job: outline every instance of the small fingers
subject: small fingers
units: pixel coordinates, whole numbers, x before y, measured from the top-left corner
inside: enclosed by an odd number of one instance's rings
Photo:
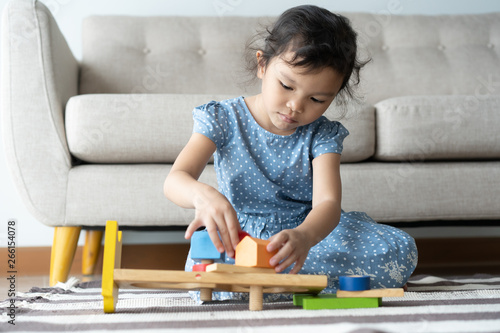
[[[226,252],[229,257],[234,258],[235,253],[235,249],[239,241],[239,232],[241,229],[234,209],[231,207],[226,209],[223,214],[216,219],[217,227],[224,246]]]
[[[241,228],[235,212],[234,213],[234,210],[227,212],[225,215],[225,219],[227,222],[228,227],[229,235],[233,249],[235,249],[238,244],[239,244],[240,240],[239,232],[241,231]]]
[[[308,249],[305,249],[300,239],[296,237],[292,230],[286,230],[277,234],[270,238],[270,242],[267,247],[268,252],[275,251],[279,249],[277,253],[270,259],[270,265],[274,267],[276,272],[278,273],[293,265],[290,274],[297,274],[301,269],[307,256]]]
[[[281,271],[288,266],[283,266],[288,262],[289,262],[292,255],[294,251],[293,250],[293,249],[288,242],[286,244],[282,246],[280,250],[270,259],[270,265],[274,267],[275,267],[277,272]],[[294,262],[292,260],[289,265]]]
[[[298,274],[302,267],[305,262],[305,258],[301,259],[299,259],[296,261],[294,266],[290,272],[290,274]]]
[[[298,257],[296,253],[294,252],[290,254],[275,267],[275,271],[278,273],[283,271],[288,267],[289,267],[297,261]]]
[[[234,255],[234,251],[228,229],[224,221],[220,221],[217,227],[219,231],[220,236],[224,245],[223,246],[228,256],[233,257]]]
[[[277,266],[276,265],[275,270],[277,273],[281,272],[294,263],[296,259],[296,255],[292,255],[288,257],[282,262]]]
[[[282,248],[283,244],[287,243],[288,239],[288,235],[284,232],[279,232],[281,233],[276,234],[269,239],[270,243],[268,244],[266,248],[268,252],[272,252],[278,249]]]
[[[200,227],[204,225],[202,221],[198,219],[195,219],[189,224],[184,235],[185,239],[190,239],[195,231]]]
[[[211,219],[204,221],[198,219],[194,219],[189,225],[186,230],[185,235],[185,239],[190,239],[195,231],[200,227],[205,226],[211,240],[217,251],[221,253],[224,252],[224,247],[218,235],[216,223]]]
[[[221,241],[219,237],[219,235],[217,231],[217,227],[215,226],[215,222],[208,226],[208,224],[206,229],[213,244],[219,253],[223,253],[224,251],[224,246]]]

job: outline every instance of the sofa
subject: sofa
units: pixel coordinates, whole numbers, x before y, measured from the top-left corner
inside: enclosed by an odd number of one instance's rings
[[[249,80],[242,55],[245,43],[261,26],[272,22],[272,17],[150,17],[92,16],[83,20],[83,57],[77,61],[49,10],[38,0],[13,0],[5,7],[2,18],[1,119],[6,156],[15,183],[26,206],[39,222],[55,228],[51,262],[51,284],[66,280],[81,229],[88,229],[84,258],[89,257],[88,270],[92,270],[106,220],[117,220],[122,227],[152,228],[183,228],[191,221],[195,212],[177,207],[163,196],[163,183],[177,155],[190,136],[192,129],[191,111],[196,105],[241,95],[248,96],[259,92],[259,82]],[[344,143],[342,158],[343,209],[364,211],[381,223],[421,225],[475,223],[500,221],[500,52],[500,13],[469,15],[434,16],[357,13],[344,13],[358,32],[361,58],[371,60],[361,73],[360,101],[349,106],[341,121],[350,132]],[[209,164],[200,179],[216,187],[215,169]],[[327,112],[329,119],[340,118],[339,106],[333,104]]]

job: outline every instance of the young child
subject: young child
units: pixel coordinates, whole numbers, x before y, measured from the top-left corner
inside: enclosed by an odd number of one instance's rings
[[[345,212],[341,210],[340,155],[342,151],[342,143],[348,132],[340,122],[327,120],[323,115],[334,99],[346,100],[352,96],[352,84],[359,83],[359,71],[363,65],[356,57],[356,35],[347,19],[318,7],[308,5],[292,8],[284,12],[269,31],[262,47],[255,52],[255,71],[263,86],[260,94],[217,102],[213,101],[193,109],[194,129],[191,138],[176,160],[165,182],[165,196],[183,208],[195,208],[195,218],[188,227],[185,236],[188,240],[199,227],[205,226],[212,241],[220,252],[226,251],[227,263],[234,263],[234,250],[239,241],[238,232],[242,229],[254,237],[271,240],[267,251],[279,250],[270,262],[278,273],[325,274],[329,277],[326,292],[334,292],[337,288],[339,275],[361,274],[371,276],[371,288],[402,287],[415,268],[417,261],[417,250],[413,239],[401,230],[377,223],[363,212]],[[198,181],[199,176],[214,153],[219,190]],[[215,299],[230,299],[243,298],[241,294],[221,292],[213,294]],[[194,263],[188,256],[185,270],[191,270]]]

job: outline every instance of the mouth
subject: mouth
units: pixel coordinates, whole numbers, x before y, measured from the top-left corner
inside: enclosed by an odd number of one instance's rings
[[[279,116],[282,121],[290,124],[297,123],[297,121],[293,119],[293,118],[283,114],[279,113],[278,114]]]

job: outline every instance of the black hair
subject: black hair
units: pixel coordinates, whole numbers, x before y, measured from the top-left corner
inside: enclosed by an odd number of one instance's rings
[[[259,65],[266,67],[273,58],[281,55],[289,50],[295,54],[293,58],[286,60],[289,65],[296,67],[302,67],[307,71],[313,72],[329,66],[343,77],[343,82],[336,98],[338,104],[345,105],[348,99],[355,99],[353,87],[359,84],[360,80],[359,71],[369,61],[361,62],[357,56],[357,34],[352,28],[349,20],[344,16],[333,13],[326,9],[311,5],[304,5],[291,8],[282,13],[272,27],[268,28],[262,33],[254,37],[247,45],[247,58],[248,70],[255,74]],[[255,53],[258,49],[262,52],[261,63],[257,63]]]

